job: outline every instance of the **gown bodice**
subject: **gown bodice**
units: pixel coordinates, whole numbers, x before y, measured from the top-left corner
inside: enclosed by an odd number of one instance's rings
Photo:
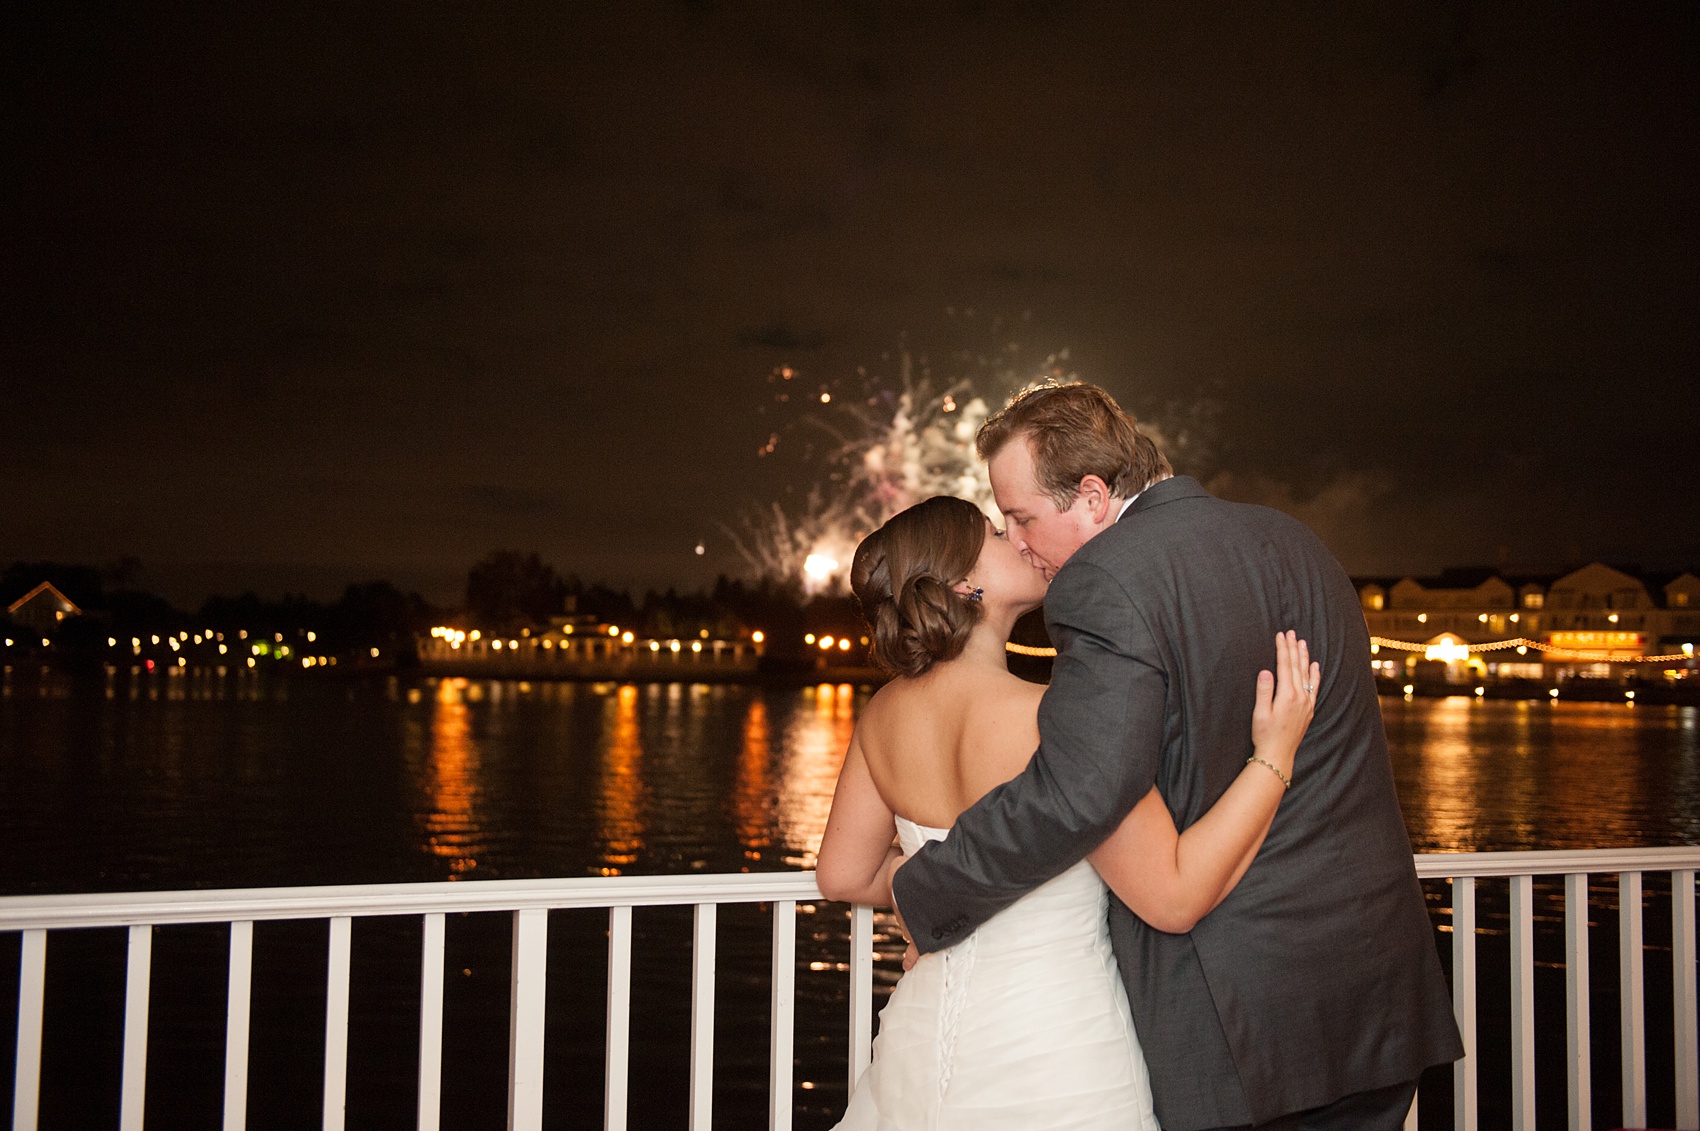
[[[983,954],[988,947],[994,951],[1065,947],[1069,948],[1108,946],[1108,889],[1089,862],[1082,860],[1030,893],[981,926],[976,933],[976,945]],[[898,815],[896,819],[900,847],[911,856],[927,841],[944,840],[950,830],[920,825]]]

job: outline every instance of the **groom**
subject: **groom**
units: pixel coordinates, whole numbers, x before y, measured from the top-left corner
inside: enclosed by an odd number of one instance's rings
[[[1187,935],[1158,933],[1112,897],[1111,935],[1152,1080],[1156,1114],[1167,1131],[1219,1128],[1400,1128],[1422,1070],[1463,1055],[1395,792],[1371,670],[1366,626],[1348,577],[1308,528],[1277,511],[1216,500],[1190,477],[1174,477],[1165,458],[1102,388],[1078,383],[1030,391],[985,423],[976,440],[1011,539],[1052,581],[1044,608],[1058,654],[1039,715],[1041,744],[1025,772],[962,813],[947,840],[925,846],[893,875],[893,897],[920,951],[950,947],[1013,901],[1087,856],[1155,783],[1182,831],[1206,812],[1245,765],[1258,670],[1273,667],[1275,633],[1295,629],[1323,671],[1316,713],[1298,753],[1291,784],[1260,852],[1234,891]]]

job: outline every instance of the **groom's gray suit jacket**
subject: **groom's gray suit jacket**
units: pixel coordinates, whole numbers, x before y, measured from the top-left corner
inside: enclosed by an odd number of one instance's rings
[[[1255,861],[1231,894],[1187,935],[1160,934],[1112,898],[1111,935],[1151,1074],[1158,1118],[1169,1131],[1245,1125],[1408,1080],[1463,1054],[1397,800],[1370,664],[1367,629],[1354,589],[1336,561],[1306,527],[1278,511],[1217,500],[1189,477],[1176,477],[1150,486],[1115,524],[1079,549],[1053,580],[1044,607],[1058,655],[1039,713],[1041,744],[1025,772],[962,813],[948,839],[925,847],[898,872],[895,897],[922,952],[948,947],[1028,891],[1066,869],[1096,847],[1155,783],[1181,830],[1199,819],[1245,767],[1257,672],[1274,665],[1274,635],[1290,627],[1306,640],[1323,673],[1316,714],[1297,754],[1292,786]]]

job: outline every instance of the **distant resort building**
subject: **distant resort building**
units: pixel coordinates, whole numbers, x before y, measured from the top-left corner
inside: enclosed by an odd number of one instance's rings
[[[1700,640],[1700,579],[1694,572],[1637,576],[1599,562],[1562,575],[1524,576],[1487,569],[1447,571],[1435,578],[1359,579],[1356,584],[1371,637],[1374,667],[1381,678],[1431,681],[1600,679],[1626,681],[1700,682],[1695,650]]]
[[[50,632],[64,620],[83,615],[81,609],[49,582],[44,581],[7,607],[7,615],[13,622],[40,632]]]

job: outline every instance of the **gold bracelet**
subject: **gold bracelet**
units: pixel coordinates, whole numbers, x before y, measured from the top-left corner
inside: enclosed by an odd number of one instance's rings
[[[1264,766],[1274,773],[1282,783],[1285,789],[1290,789],[1292,784],[1287,775],[1270,762],[1254,754],[1246,759],[1247,764],[1255,762]]]

